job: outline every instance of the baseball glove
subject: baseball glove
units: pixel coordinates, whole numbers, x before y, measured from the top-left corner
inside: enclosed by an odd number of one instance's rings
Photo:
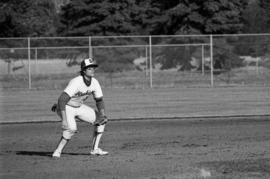
[[[103,115],[102,116],[98,116],[97,119],[94,124],[95,125],[97,126],[106,124],[108,121],[108,120],[107,116]]]
[[[54,112],[58,111],[57,110],[57,104],[55,104],[57,103],[53,104],[52,108],[51,106],[51,111]]]

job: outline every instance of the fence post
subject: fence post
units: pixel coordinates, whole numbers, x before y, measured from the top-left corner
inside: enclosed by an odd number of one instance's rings
[[[147,80],[148,72],[148,48],[149,47],[145,46],[145,76]]]
[[[205,58],[204,53],[204,45],[202,45],[202,55],[201,53],[202,59],[202,75],[206,74],[205,73],[204,64],[205,66],[205,61],[204,56]]]
[[[31,84],[31,52],[30,41],[30,37],[28,37],[28,87],[30,90],[32,85]]]
[[[213,36],[211,33],[210,38],[210,63],[211,67],[210,65],[211,69],[211,86],[212,88],[214,84],[213,71]]]
[[[37,60],[37,48],[35,48],[35,68],[34,73],[37,74],[37,63],[38,65]]]
[[[89,37],[89,58],[93,58],[92,47],[92,40],[90,35]]]
[[[150,88],[152,88],[152,38],[150,34],[149,39],[149,64],[150,78]]]

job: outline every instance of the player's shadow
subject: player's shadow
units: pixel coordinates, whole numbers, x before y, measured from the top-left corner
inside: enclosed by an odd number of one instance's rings
[[[20,155],[35,156],[41,156],[48,157],[52,157],[52,152],[38,151],[16,151],[16,155]],[[67,153],[63,152],[62,154],[67,155],[88,155],[90,154],[84,153]]]
[[[52,152],[37,151],[16,151],[16,153],[15,151],[16,155],[20,155],[35,156],[51,156],[52,154]]]

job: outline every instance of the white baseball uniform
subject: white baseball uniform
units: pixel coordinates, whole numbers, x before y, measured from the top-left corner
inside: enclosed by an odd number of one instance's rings
[[[66,111],[67,125],[69,126],[63,126],[63,128],[69,127],[67,129],[72,130],[77,131],[76,118],[91,123],[95,123],[96,117],[95,110],[88,106],[84,104],[84,101],[91,95],[93,95],[94,99],[103,97],[103,94],[99,83],[96,79],[92,77],[91,85],[87,86],[83,80],[83,76],[80,75],[72,79],[64,90],[71,98],[67,104],[66,107]]]

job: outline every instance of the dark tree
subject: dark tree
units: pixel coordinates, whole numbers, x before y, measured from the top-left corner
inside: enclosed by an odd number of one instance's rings
[[[270,21],[269,20],[269,14],[267,14],[267,10],[263,8],[259,1],[251,1],[247,7],[244,11],[243,14],[244,26],[243,31],[246,33],[261,33],[269,31],[270,26],[269,25]]]
[[[269,34],[270,30],[270,1],[268,0],[258,0],[259,2],[260,7],[263,9],[263,14],[264,14],[266,19],[266,23],[265,32],[268,32]]]
[[[60,19],[61,25],[59,28],[58,33],[62,35],[69,36],[85,36],[108,35],[124,35],[133,34],[131,35],[140,34],[141,28],[137,26],[139,22],[142,22],[141,18],[137,18],[138,14],[142,14],[142,10],[137,4],[135,0],[76,0],[72,0],[64,6],[63,5],[60,15]]]
[[[166,7],[161,9],[163,12],[160,18],[160,27],[156,28],[154,33],[171,34],[191,34],[198,33],[196,34],[204,33],[211,34],[236,33],[240,32],[243,26],[241,15],[246,5],[246,1],[244,0],[224,1],[226,0],[194,0],[172,1],[156,1],[160,7]]]
[[[270,3],[269,1],[259,0],[252,0],[254,1],[250,1],[248,5],[243,14],[244,25],[243,32],[246,33],[269,33],[270,25]],[[238,41],[236,44],[234,51],[236,53],[239,55],[246,56],[252,56],[256,57],[260,56],[264,56],[270,49],[269,43],[270,39],[268,36],[261,35],[259,36],[247,36],[239,37]]]
[[[55,34],[55,23],[57,18],[56,13],[55,5],[52,0],[2,0],[0,3],[0,25],[1,29],[0,32],[0,37],[16,37],[37,36],[50,36]]]

